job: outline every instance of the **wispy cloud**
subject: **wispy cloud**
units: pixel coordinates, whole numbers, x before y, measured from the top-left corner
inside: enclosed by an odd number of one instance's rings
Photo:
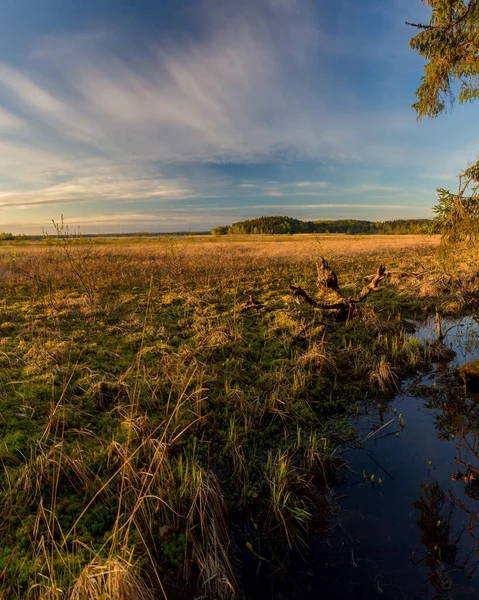
[[[424,173],[420,174],[420,178],[435,181],[452,181],[457,180],[458,173],[448,172],[450,173]]]
[[[176,180],[169,181],[158,178],[151,178],[139,179],[137,174],[129,177],[117,170],[99,169],[95,175],[85,175],[69,179],[65,182],[58,183],[44,187],[38,187],[32,190],[23,189],[6,192],[0,192],[0,208],[12,207],[16,206],[21,209],[29,208],[34,206],[66,203],[133,200],[165,200],[194,198],[194,194],[186,187],[181,187]]]
[[[273,205],[275,204],[259,205],[254,208],[264,209],[267,208],[274,209],[278,208],[294,210],[295,209],[310,209],[333,208],[347,208],[362,209],[366,208],[371,209],[371,208],[393,210],[400,210],[409,211],[418,207],[410,205],[375,204],[355,203],[329,203],[307,204],[281,204]]]
[[[198,212],[195,216],[194,224],[191,220],[191,213],[178,213],[172,212],[165,215],[158,211],[152,212],[118,211],[107,211],[99,215],[87,215],[73,214],[64,218],[64,223],[74,230],[78,229],[84,233],[95,232],[135,232],[146,231],[150,232],[161,231],[205,231],[211,228],[211,215],[207,212]],[[26,219],[11,221],[8,225],[12,228],[22,232],[36,234],[40,233],[37,222]],[[52,233],[53,227],[51,220],[47,220],[44,225],[43,230],[48,233]],[[230,218],[226,215],[219,218],[229,222]]]
[[[37,46],[28,66],[20,68],[0,63],[0,101],[6,105],[0,111],[0,128],[13,134],[0,144],[0,178],[5,181],[3,203],[31,204],[36,191],[36,202],[70,202],[95,197],[105,200],[167,196],[160,190],[171,189],[170,198],[193,193],[188,184],[148,180],[153,165],[190,162],[252,162],[300,158],[334,161],[361,161],[368,151],[377,152],[368,130],[378,117],[364,114],[361,119],[331,109],[328,97],[318,86],[322,74],[312,52],[318,46],[322,33],[311,25],[305,2],[299,11],[294,1],[267,1],[268,11],[246,4],[241,13],[236,12],[231,19],[215,20],[213,6],[203,24],[202,39],[187,38],[161,43],[143,43],[137,55],[126,56],[119,50],[125,32],[97,30],[67,37],[49,38]],[[317,195],[329,186],[328,181],[298,181],[291,185]],[[112,183],[110,173],[119,164],[128,166],[129,176]],[[316,73],[312,81],[303,76],[303,72]],[[253,188],[252,182],[239,184],[244,188]]]
[[[239,187],[248,190],[252,190],[256,196],[280,197],[323,196],[334,194],[334,187],[329,181],[301,181],[265,182],[261,184],[255,183],[255,184],[247,182],[241,183]]]
[[[400,188],[392,186],[383,185],[375,184],[363,184],[359,186],[359,190],[367,192],[370,191],[396,192],[400,191]]]
[[[315,187],[320,188],[327,188],[331,186],[331,183],[327,181],[299,181],[292,184],[294,187],[307,188]]]
[[[290,91],[291,73],[288,69],[296,59],[273,33],[270,21],[265,22],[262,30],[247,21],[231,23],[227,30],[212,30],[204,41],[151,46],[149,53],[127,61],[110,51],[119,41],[110,34],[92,36],[88,45],[76,43],[75,39],[50,39],[35,56],[39,67],[49,66],[50,78],[40,78],[30,69],[24,72],[6,65],[0,65],[0,84],[11,97],[34,120],[47,125],[56,133],[58,144],[72,141],[86,144],[89,149],[110,156],[133,152],[154,160],[255,160],[273,151],[288,149],[298,153],[306,138],[310,138],[305,152],[315,151],[321,143],[327,143],[333,153],[332,128],[313,143],[310,128],[314,116],[308,105],[309,93],[297,94],[297,99]]]
[[[26,129],[26,123],[20,118],[16,116],[12,113],[0,107],[0,131],[5,132],[18,132]]]
[[[161,203],[164,216],[178,214],[168,203],[221,198],[225,207],[204,209],[229,211],[228,202],[252,198],[266,203],[269,198],[290,198],[289,210],[305,208],[304,199],[325,198],[327,208],[369,208],[377,205],[361,204],[377,197],[383,204],[404,189],[387,184],[388,174],[381,178],[381,168],[417,168],[418,158],[425,152],[414,144],[419,139],[418,126],[407,106],[398,106],[388,99],[377,106],[365,101],[337,63],[358,54],[379,66],[383,56],[377,49],[389,31],[399,32],[391,17],[380,41],[366,46],[354,19],[367,9],[349,6],[355,17],[344,26],[340,22],[332,36],[324,20],[318,18],[316,3],[309,0],[257,0],[240,3],[230,0],[197,0],[198,18],[194,28],[168,33],[164,27],[157,35],[151,30],[140,36],[114,25],[38,40],[29,56],[19,56],[14,65],[0,62],[0,214],[15,223],[14,210],[48,211],[48,206],[82,217],[95,201],[123,227],[119,214],[140,215],[131,206]],[[290,178],[286,169],[277,182],[273,171],[266,181],[243,172],[240,177],[223,178],[210,165],[298,164],[316,166]],[[441,164],[432,143],[426,162],[429,171]],[[368,176],[357,176],[358,186],[351,171],[362,166],[372,171]],[[352,193],[359,203],[335,204],[333,198],[352,199]],[[464,148],[454,154],[454,165],[463,156]],[[392,0],[393,9],[400,11],[401,0]],[[441,159],[446,165],[448,151],[442,151]],[[145,214],[153,214],[147,205]]]
[[[292,193],[290,190],[283,191],[277,190],[268,190],[270,191],[265,191],[262,195],[273,197],[290,197],[294,195],[296,197],[308,196],[313,197],[320,197],[330,195],[329,193],[323,192],[300,192],[296,191]]]

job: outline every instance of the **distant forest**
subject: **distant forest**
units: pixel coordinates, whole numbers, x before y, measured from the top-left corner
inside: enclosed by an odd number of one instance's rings
[[[239,234],[283,234],[306,233],[333,233],[356,234],[423,234],[437,233],[435,220],[425,219],[402,219],[378,222],[373,221],[349,219],[331,220],[304,221],[284,216],[268,216],[234,223],[229,226],[216,227],[210,232],[214,235]]]

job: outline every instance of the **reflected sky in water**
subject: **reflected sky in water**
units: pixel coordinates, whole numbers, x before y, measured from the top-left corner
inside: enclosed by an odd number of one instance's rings
[[[458,353],[449,366],[436,365],[432,373],[404,382],[401,394],[386,404],[354,420],[362,446],[345,454],[351,469],[336,492],[340,498],[340,511],[334,533],[329,539],[319,538],[314,541],[305,562],[299,562],[287,582],[272,579],[267,590],[262,589],[262,597],[286,598],[371,599],[450,598],[459,599],[474,598],[479,592],[479,482],[475,478],[479,463],[479,404],[450,373],[452,369],[478,356],[479,342],[479,326],[472,318],[443,322],[445,342]],[[415,332],[419,339],[433,341],[436,335],[435,320],[431,320]]]

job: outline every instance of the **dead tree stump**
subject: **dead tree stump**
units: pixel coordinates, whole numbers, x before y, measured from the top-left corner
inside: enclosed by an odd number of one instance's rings
[[[289,285],[296,303],[306,303],[315,308],[321,310],[329,310],[337,312],[335,316],[337,321],[346,321],[356,306],[358,304],[366,299],[372,291],[378,289],[379,283],[386,275],[386,270],[384,266],[380,265],[377,270],[371,281],[360,293],[358,297],[346,297],[342,296],[338,301],[328,304],[319,303],[310,296],[304,289],[299,286]]]
[[[318,289],[325,288],[339,293],[339,286],[337,277],[334,271],[330,267],[327,261],[322,257],[320,257],[319,261],[316,261],[317,275],[317,281]]]

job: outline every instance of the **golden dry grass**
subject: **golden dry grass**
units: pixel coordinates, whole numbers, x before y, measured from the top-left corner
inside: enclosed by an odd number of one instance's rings
[[[137,255],[156,250],[161,254],[170,246],[181,247],[183,251],[194,254],[213,249],[227,249],[231,252],[246,253],[253,257],[266,257],[290,258],[295,255],[301,257],[304,253],[317,251],[319,242],[324,252],[340,256],[380,254],[384,252],[399,251],[413,251],[438,248],[440,241],[440,235],[357,235],[335,234],[299,234],[295,235],[253,235],[245,236],[235,235],[222,237],[214,236],[193,236],[173,238],[162,237],[154,238],[130,238],[118,239],[102,238],[92,239],[84,238],[85,245],[95,246],[95,255],[101,249],[101,253],[114,256],[120,251]],[[0,242],[0,256],[9,255],[13,250],[33,254],[42,254],[48,246],[42,239],[24,242]]]
[[[397,258],[432,254],[439,246],[441,237],[420,235],[364,235],[360,236],[335,234],[317,235],[299,234],[294,236],[266,235],[236,236],[195,236],[180,238],[83,239],[80,243],[76,241],[68,248],[73,260],[81,263],[79,270],[92,289],[86,290],[91,297],[95,288],[116,284],[120,279],[130,280],[132,285],[145,285],[152,273],[165,276],[177,281],[187,274],[213,276],[253,269],[259,270],[280,265],[308,264],[320,255],[325,255],[335,260],[352,259],[369,259],[383,261],[389,256]],[[43,240],[24,242],[0,242],[0,284],[8,285],[31,281],[50,284],[53,279],[58,281],[68,275],[62,267],[68,258]]]
[[[0,532],[6,551],[0,553],[0,590],[15,600],[53,598],[59,589],[80,599],[148,597],[151,582],[155,597],[162,597],[162,582],[187,581],[206,597],[231,598],[239,593],[241,580],[230,519],[240,506],[242,516],[234,531],[245,530],[241,545],[255,553],[299,546],[308,532],[323,524],[327,492],[318,497],[310,483],[312,477],[326,484],[334,463],[338,430],[345,440],[350,433],[343,416],[367,395],[394,393],[400,376],[427,365],[428,350],[404,332],[403,315],[421,315],[441,302],[441,310],[468,310],[478,293],[477,258],[451,253],[438,257],[439,238],[426,236],[264,235],[172,238],[32,241],[0,244],[0,438]],[[318,294],[316,260],[326,255],[346,296],[357,294],[381,262],[391,273],[345,323],[336,321],[333,313],[294,303],[289,285],[300,285],[311,294]],[[261,310],[244,311],[244,302],[252,295],[265,305]],[[428,283],[438,293],[420,297],[420,288]],[[145,575],[145,588],[137,579]]]

